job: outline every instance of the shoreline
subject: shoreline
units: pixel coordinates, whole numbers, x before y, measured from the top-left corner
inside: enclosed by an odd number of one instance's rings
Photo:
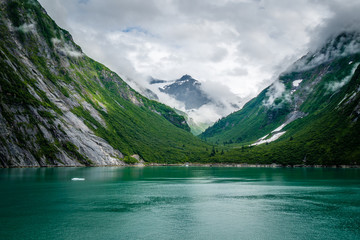
[[[251,164],[243,163],[239,164],[233,163],[226,164],[220,163],[222,164],[216,163],[209,163],[205,164],[197,163],[174,164],[173,164],[172,164],[150,163],[144,166],[174,166],[195,167],[226,167],[247,168],[360,168],[360,165],[299,165],[292,165],[270,164]]]
[[[222,167],[227,168],[225,167],[244,168],[317,168],[348,169],[356,169],[360,168],[360,165],[301,165],[303,164],[295,165],[288,165],[274,164],[276,163],[270,164],[258,164],[236,163],[188,163],[169,164],[163,163],[141,163],[137,164],[113,165],[106,165],[84,166],[75,165],[61,166],[57,165],[37,166],[20,166],[4,167],[0,167],[0,169],[28,168],[66,168],[71,167],[75,168],[86,167],[92,168],[93,167]]]

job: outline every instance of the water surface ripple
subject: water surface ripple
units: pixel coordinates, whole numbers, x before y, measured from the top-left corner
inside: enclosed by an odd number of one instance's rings
[[[327,169],[247,168],[172,167],[148,167],[142,168],[130,167],[67,168],[0,169],[0,239],[169,239],[332,239],[360,239],[360,169]],[[84,178],[84,181],[71,181],[75,178]]]

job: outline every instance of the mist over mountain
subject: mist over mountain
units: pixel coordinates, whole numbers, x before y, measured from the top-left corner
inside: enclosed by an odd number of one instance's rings
[[[178,101],[183,102],[186,110],[193,109],[197,109],[211,101],[201,89],[201,83],[193,78],[189,75],[184,75],[173,83],[165,85],[164,87],[159,88],[160,91],[169,95],[173,97]]]
[[[311,51],[293,64],[288,70],[281,74],[275,82],[265,89],[256,97],[251,100],[240,110],[220,120],[200,135],[204,139],[219,144],[235,146],[242,146],[242,152],[237,152],[239,158],[244,157],[261,158],[265,155],[267,160],[281,163],[316,164],[328,165],[335,164],[356,164],[360,156],[360,140],[358,136],[360,132],[360,33],[352,31],[344,31],[338,35],[328,38],[326,42],[316,50]],[[234,152],[227,157],[234,158]]]
[[[201,82],[186,74],[175,80],[167,80],[155,79],[151,77],[148,79],[147,83],[141,86],[137,83],[132,83],[135,88],[144,95],[152,99],[157,100],[170,106],[176,109],[185,116],[194,134],[199,134],[218,119],[229,114],[230,113],[239,109],[244,104],[246,100],[239,97],[232,93],[228,87],[211,81]]]
[[[341,164],[356,165],[360,155],[359,131],[360,105],[360,33],[356,23],[359,18],[355,10],[357,6],[345,3],[336,12],[334,8],[340,4],[329,5],[334,11],[322,25],[317,28],[319,37],[312,37],[308,42],[313,44],[307,54],[292,64],[284,63],[277,69],[287,69],[272,79],[271,83],[254,98],[247,102],[243,95],[235,92],[233,86],[210,74],[206,79],[190,71],[185,75],[178,74],[181,69],[171,72],[175,77],[143,78],[144,73],[127,75],[135,69],[127,68],[124,79],[100,63],[87,56],[82,47],[75,43],[71,34],[57,25],[36,0],[0,0],[0,143],[0,163],[2,167],[27,166],[90,166],[136,164],[159,162],[164,163],[194,162],[207,163],[278,163],[284,165],[336,165]],[[208,65],[207,69],[215,69],[224,57],[233,51],[218,49],[211,56],[206,55],[215,65]],[[170,57],[160,51],[148,55],[144,54],[135,61],[140,67],[151,63],[151,56],[162,56],[163,62]],[[142,27],[126,27],[122,34],[139,34],[156,39],[153,34]],[[248,75],[248,69],[239,67],[239,62],[243,63],[246,57],[233,64],[231,74],[240,78]],[[251,47],[251,52],[259,57],[268,55]],[[92,1],[80,1],[85,8],[93,5]],[[261,84],[256,80],[253,84],[256,88],[270,80],[266,79]],[[199,133],[211,124],[198,138],[189,133]],[[134,55],[124,53],[124,58],[132,59]],[[244,91],[252,91],[244,83]],[[112,35],[112,42],[121,39]],[[238,48],[247,56],[243,46]],[[270,39],[265,38],[264,43],[271,43]],[[244,81],[236,84],[238,90]],[[140,45],[134,44],[133,50]],[[179,50],[182,46],[173,46]],[[58,5],[64,3],[55,1]]]

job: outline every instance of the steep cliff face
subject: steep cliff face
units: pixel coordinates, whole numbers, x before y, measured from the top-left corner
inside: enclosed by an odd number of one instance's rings
[[[125,156],[137,154],[146,161],[179,161],[187,157],[189,152],[193,152],[205,145],[188,133],[189,128],[184,119],[167,106],[147,99],[130,88],[121,78],[104,66],[86,56],[78,45],[74,43],[70,34],[57,26],[36,1],[8,1],[0,0],[0,165],[4,167],[14,166],[123,165]],[[185,143],[195,147],[191,149],[181,148]],[[170,148],[175,148],[172,154],[166,153]]]

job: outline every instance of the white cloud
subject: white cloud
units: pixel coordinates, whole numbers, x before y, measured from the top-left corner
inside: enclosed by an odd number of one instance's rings
[[[356,70],[360,64],[359,63],[355,63],[353,67],[350,74],[344,78],[340,81],[332,82],[327,85],[327,89],[331,92],[334,92],[341,88],[349,82],[353,76]]]
[[[178,0],[108,0],[104,1],[96,0],[83,1],[65,0],[40,0],[41,3],[60,26],[70,31],[76,41],[87,55],[103,63],[122,76],[143,83],[149,75],[159,79],[175,79],[185,74],[189,74],[204,83],[209,81],[220,83],[242,98],[254,96],[271,83],[274,78],[294,61],[308,51],[309,46],[316,47],[328,36],[343,28],[348,15],[353,21],[352,28],[358,28],[359,5],[356,0],[341,1],[337,0],[322,1],[318,0],[300,0],[296,1],[280,0],[222,0],[212,1],[194,0],[190,1]]]
[[[68,44],[61,40],[56,38],[52,38],[51,40],[54,45],[55,46],[57,50],[66,55],[71,57],[75,57],[75,58],[83,56],[83,53],[77,50],[76,50],[74,46]]]
[[[264,102],[264,105],[268,107],[273,106],[274,103],[276,99],[283,97],[284,94],[286,89],[285,90],[285,85],[281,82],[277,80],[270,86],[266,94],[267,98]]]
[[[24,24],[18,27],[17,30],[21,31],[25,33],[32,32],[36,31],[36,27],[34,23],[29,23],[31,24],[25,23]]]
[[[313,1],[303,0],[290,3],[284,0],[273,1],[202,1],[156,0],[92,1],[82,2],[70,0],[39,0],[60,25],[70,30],[78,44],[92,57],[104,63],[122,75],[130,75],[134,72],[147,76],[152,76],[162,79],[172,79],[187,73],[198,79],[222,82],[234,92],[244,97],[248,95],[253,96],[269,83],[263,81],[272,77],[274,66],[287,56],[302,51],[309,38],[306,30],[313,27],[321,20],[321,11],[325,9],[319,4]],[[143,31],[123,31],[130,28],[139,28]],[[234,74],[234,69],[242,69],[239,75]]]

